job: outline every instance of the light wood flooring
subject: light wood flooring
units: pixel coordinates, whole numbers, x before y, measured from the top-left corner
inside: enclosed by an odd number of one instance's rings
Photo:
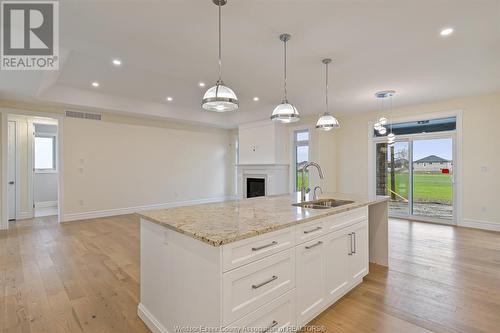
[[[139,223],[134,215],[58,224],[52,216],[12,223],[9,231],[0,231],[0,332],[149,332],[136,313],[139,296]],[[332,332],[500,332],[500,233],[398,220],[390,220],[390,270],[374,265],[363,283],[309,324]]]

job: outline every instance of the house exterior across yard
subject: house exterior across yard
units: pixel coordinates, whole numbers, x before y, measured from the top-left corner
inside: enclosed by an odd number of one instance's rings
[[[442,172],[443,169],[448,169],[451,173],[452,169],[452,162],[448,160],[435,155],[431,155],[426,157],[425,157],[414,162],[413,169],[416,172]]]

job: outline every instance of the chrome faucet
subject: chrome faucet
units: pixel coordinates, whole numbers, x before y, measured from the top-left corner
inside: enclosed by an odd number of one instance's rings
[[[310,193],[310,189],[309,187],[305,188],[305,174],[307,170],[310,166],[313,166],[317,168],[320,178],[321,179],[323,179],[323,173],[321,168],[320,165],[314,162],[308,162],[302,167],[301,172],[301,178],[302,182],[301,187],[301,202],[304,202],[306,199],[306,193]]]
[[[315,186],[313,192],[313,200],[317,200],[318,198],[318,196],[316,192],[319,188],[321,194],[323,194],[323,190],[322,190],[321,186],[317,185],[319,186]]]

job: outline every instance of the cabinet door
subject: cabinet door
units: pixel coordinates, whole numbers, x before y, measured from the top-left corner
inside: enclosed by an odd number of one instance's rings
[[[369,266],[368,261],[369,261],[368,254],[368,221],[363,221],[363,222],[356,224],[350,229],[352,246],[351,248],[352,254],[349,261],[350,266],[349,270],[351,278],[351,283],[362,278],[368,274],[368,270]]]
[[[296,262],[297,268],[296,272],[297,314],[297,322],[300,327],[306,324],[320,313],[325,303],[326,291],[325,281],[326,275],[326,270],[324,257],[325,237],[320,238],[307,242],[296,247]]]
[[[349,268],[349,262],[351,257],[350,252],[350,237],[347,231],[341,229],[341,231],[330,233],[325,238],[325,250],[326,272],[326,279],[327,301],[329,303],[335,301],[346,291],[350,284],[351,278]]]

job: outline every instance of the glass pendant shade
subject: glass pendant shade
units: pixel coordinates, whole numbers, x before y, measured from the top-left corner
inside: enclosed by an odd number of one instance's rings
[[[340,127],[338,120],[334,117],[328,113],[324,113],[318,120],[316,124],[316,129],[322,130],[325,131],[329,131]]]
[[[224,86],[222,82],[218,82],[216,85],[208,89],[205,94],[202,101],[202,108],[209,111],[220,112],[224,112],[237,110],[239,106],[239,103],[236,95],[233,90],[226,86]]]
[[[388,122],[387,118],[383,117],[381,117],[378,122],[379,123],[383,126],[387,124]]]
[[[387,129],[384,127],[380,127],[382,128],[378,129],[378,133],[381,135],[385,135],[387,133]]]
[[[299,114],[296,108],[291,104],[290,104],[286,101],[284,101],[284,102],[278,105],[274,110],[272,114],[271,118],[273,121],[277,121],[283,123],[290,123],[298,121],[300,118]]]

